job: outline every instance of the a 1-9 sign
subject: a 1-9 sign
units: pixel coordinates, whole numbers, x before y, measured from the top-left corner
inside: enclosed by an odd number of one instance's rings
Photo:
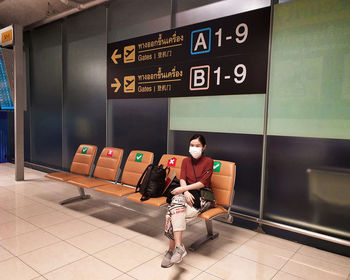
[[[236,84],[240,84],[243,83],[246,77],[247,73],[247,69],[245,65],[243,64],[239,64],[235,66],[233,71],[234,75],[234,77],[233,79]],[[220,85],[221,81],[221,68],[220,66],[214,71],[213,71],[216,76],[216,85]],[[231,78],[231,76],[229,75],[225,75],[224,78],[226,80]]]
[[[240,44],[244,43],[247,39],[248,35],[248,25],[245,23],[241,23],[240,25],[239,23],[235,29],[235,35],[236,37],[234,38],[236,43]],[[222,32],[223,34],[222,28],[219,28],[217,32],[215,32],[215,34],[217,37],[217,43],[218,47],[221,47],[222,45]],[[231,40],[232,38],[232,36],[225,36],[225,40]]]

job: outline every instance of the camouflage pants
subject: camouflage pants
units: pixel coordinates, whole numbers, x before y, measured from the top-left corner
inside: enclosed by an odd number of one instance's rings
[[[180,195],[175,195],[172,199],[171,203],[168,208],[166,215],[165,230],[165,236],[174,241],[174,236],[173,232],[182,231],[186,230],[186,223],[198,216],[199,212],[196,208],[192,207],[187,204],[185,196],[182,194],[178,194]]]

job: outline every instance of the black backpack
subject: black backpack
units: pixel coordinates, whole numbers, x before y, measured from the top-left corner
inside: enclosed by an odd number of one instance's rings
[[[170,170],[170,167],[163,168],[163,165],[155,165],[151,164],[147,166],[147,167],[140,178],[137,185],[135,192],[139,192],[143,195],[140,200],[143,201],[147,200],[152,197],[160,197],[163,191],[165,184],[165,180]]]

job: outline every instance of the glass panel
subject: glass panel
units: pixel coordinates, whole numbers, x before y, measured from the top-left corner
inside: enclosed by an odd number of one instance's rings
[[[266,189],[265,218],[321,232],[350,240],[350,188],[350,162],[348,158],[350,149],[350,128],[350,89],[349,85],[350,69],[350,3],[346,1],[334,1],[300,0],[283,3],[275,6],[271,69],[271,83],[269,109],[267,183]]]
[[[263,126],[264,106],[265,94],[257,95],[243,95],[221,96],[198,97],[172,98],[170,105],[170,130],[201,131],[205,131],[231,133],[258,134],[263,134]]]
[[[271,67],[271,78],[268,135],[281,135],[325,138],[350,139],[350,27],[350,3],[346,1],[335,2],[330,0],[320,2],[316,0],[308,1],[294,1],[275,6]]]

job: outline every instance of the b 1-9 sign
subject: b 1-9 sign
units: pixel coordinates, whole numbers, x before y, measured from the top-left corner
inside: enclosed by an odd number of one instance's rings
[[[241,94],[266,93],[268,47],[270,12],[270,8],[265,8],[170,30],[119,42],[108,44],[108,78],[108,99],[119,98],[171,97],[190,96]]]

